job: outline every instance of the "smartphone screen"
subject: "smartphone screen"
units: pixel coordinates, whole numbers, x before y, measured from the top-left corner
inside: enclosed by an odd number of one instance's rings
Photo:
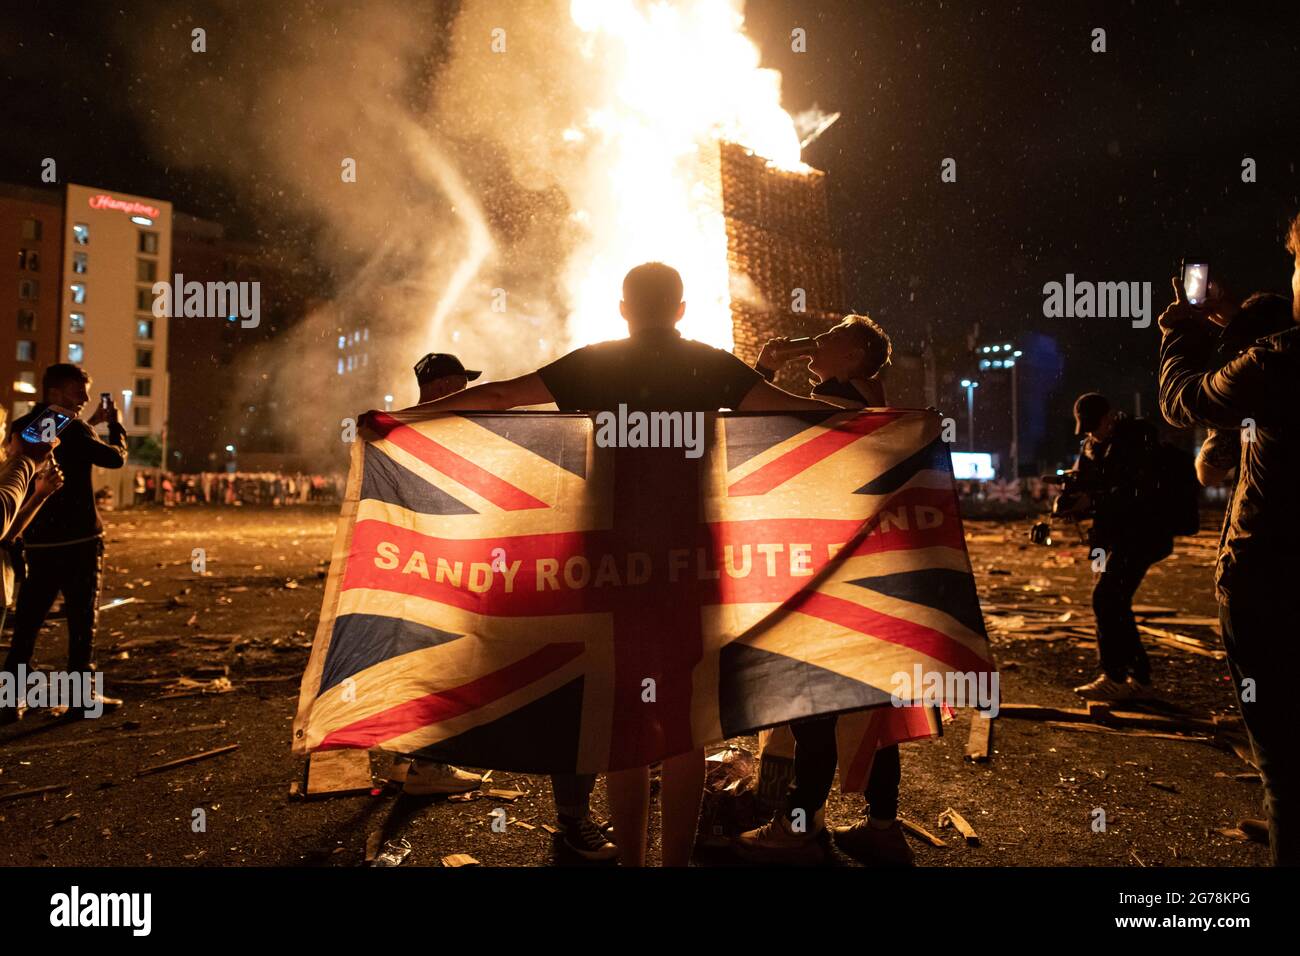
[[[111,401],[111,393],[107,392],[103,392],[100,396],[100,406],[106,411],[109,409]]]
[[[33,444],[49,443],[47,423],[53,422],[53,437],[62,432],[73,419],[71,415],[60,409],[51,407],[27,425],[21,433],[23,440]]]
[[[1183,268],[1183,283],[1187,301],[1193,305],[1201,305],[1206,301],[1208,288],[1208,263],[1185,262]]]

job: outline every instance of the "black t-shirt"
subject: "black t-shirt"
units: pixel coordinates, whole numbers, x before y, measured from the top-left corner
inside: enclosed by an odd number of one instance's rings
[[[637,330],[629,338],[580,347],[537,371],[561,411],[615,410],[622,403],[630,410],[651,411],[713,411],[736,408],[762,376],[731,353],[683,337],[674,329]]]

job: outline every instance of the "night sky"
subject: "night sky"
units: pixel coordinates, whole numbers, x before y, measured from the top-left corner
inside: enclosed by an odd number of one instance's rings
[[[962,344],[976,321],[986,342],[1041,332],[1059,339],[1066,374],[1047,401],[1057,415],[1080,390],[1141,391],[1147,411],[1154,409],[1155,316],[1169,300],[1168,281],[1183,254],[1197,254],[1241,297],[1256,290],[1288,292],[1291,264],[1281,242],[1285,223],[1299,210],[1297,68],[1300,63],[1300,10],[1295,3],[831,3],[749,0],[746,20],[766,62],[784,75],[785,106],[793,112],[815,105],[844,115],[803,157],[829,174],[833,218],[845,260],[848,305],[885,323],[905,348],[914,348],[929,327],[941,349]],[[171,198],[179,208],[225,221],[237,231],[287,226],[258,220],[267,210],[242,207],[238,224],[231,214],[237,191],[220,175],[163,169],[143,135],[123,39],[154,4],[46,2],[9,10],[0,29],[6,135],[0,139],[0,179],[34,183],[42,156],[61,156],[60,178]],[[1153,326],[1137,331],[1122,319],[1050,319],[1042,317],[1043,284],[1071,273],[1084,280],[1153,282]],[[807,30],[807,53],[791,53],[789,35],[795,26]],[[940,182],[940,163],[948,156],[957,161],[957,183]],[[1105,28],[1107,53],[1093,53],[1091,30]],[[1244,156],[1257,162],[1257,182],[1240,180]]]

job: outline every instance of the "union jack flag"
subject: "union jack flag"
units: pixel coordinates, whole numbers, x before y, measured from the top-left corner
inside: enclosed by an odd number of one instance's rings
[[[637,767],[714,742],[807,717],[875,708],[886,720],[841,721],[841,741],[856,732],[857,784],[876,746],[932,732],[925,707],[889,708],[897,674],[962,672],[988,675],[993,666],[965,544],[947,449],[936,413],[890,409],[826,414],[706,414],[704,454],[692,460],[679,448],[599,448],[589,414],[372,412],[356,444],[313,651],[303,679],[294,732],[295,752],[346,747],[378,748],[475,766],[534,772],[586,772]]]

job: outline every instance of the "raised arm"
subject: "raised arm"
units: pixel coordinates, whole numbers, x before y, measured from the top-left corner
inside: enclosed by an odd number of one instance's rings
[[[545,404],[554,400],[538,373],[534,372],[509,380],[480,384],[442,398],[413,406],[411,410],[434,411],[488,410],[505,410],[518,407]]]
[[[748,392],[740,404],[738,411],[843,411],[837,406],[817,400],[800,397],[784,390],[766,381],[758,381]]]
[[[1267,417],[1281,397],[1274,393],[1264,367],[1270,356],[1257,345],[1213,373],[1205,371],[1213,343],[1213,329],[1184,299],[1181,284],[1174,280],[1175,300],[1159,318],[1163,334],[1160,353],[1160,408],[1167,422],[1177,427],[1199,426],[1232,429],[1240,428],[1244,418]]]

